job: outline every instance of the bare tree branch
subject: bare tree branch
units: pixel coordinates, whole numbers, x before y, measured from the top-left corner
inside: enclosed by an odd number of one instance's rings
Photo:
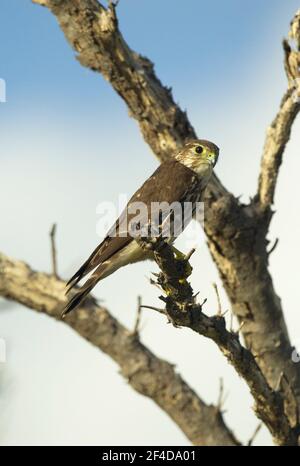
[[[173,100],[171,90],[163,86],[154,73],[153,64],[146,58],[131,50],[124,40],[119,30],[115,8],[112,2],[106,10],[97,0],[43,0],[42,4],[49,7],[57,19],[68,41],[78,54],[77,58],[82,65],[100,73],[110,82],[115,90],[127,103],[130,115],[138,121],[144,138],[161,161],[166,160],[173,151],[182,144],[184,140],[195,137],[195,133],[184,112],[179,109]],[[34,0],[35,3],[41,4],[41,0]]]
[[[251,208],[244,206],[237,213],[236,221],[238,225],[228,222],[227,209],[221,205],[231,202],[231,198],[225,198],[221,201],[216,201],[215,205],[224,213],[220,219],[213,219],[216,229],[211,229],[208,221],[205,225],[206,233],[209,238],[209,248],[221,274],[222,281],[232,304],[232,309],[239,321],[243,325],[241,329],[246,345],[251,351],[271,387],[275,388],[281,372],[285,374],[295,393],[299,404],[300,400],[300,366],[294,363],[292,359],[292,349],[282,311],[280,299],[275,292],[268,268],[268,256],[266,235],[269,219],[264,217],[254,216]],[[211,217],[214,213],[206,208],[206,217]],[[292,405],[290,415],[294,417]]]
[[[235,446],[240,444],[225,424],[221,413],[217,407],[205,404],[179,375],[171,364],[157,357],[142,344],[139,339],[123,326],[103,308],[97,305],[93,298],[88,298],[83,306],[75,313],[71,314],[65,318],[64,322],[74,329],[77,333],[107,354],[119,365],[122,375],[136,391],[150,398],[168,414],[194,445],[228,445]],[[65,282],[45,273],[35,272],[25,263],[11,259],[0,253],[0,296],[20,303],[30,308],[48,315],[56,319],[60,319],[62,307],[65,301]]]
[[[141,296],[138,296],[137,303],[137,310],[136,319],[133,331],[133,335],[138,336],[140,329],[140,325],[142,309],[142,300]]]
[[[243,325],[242,331],[247,347],[251,349],[262,371],[271,387],[275,387],[281,373],[285,374],[300,405],[300,366],[293,363],[291,356],[293,349],[290,342],[279,297],[276,295],[268,268],[268,258],[266,237],[271,217],[271,211],[260,208],[273,200],[278,170],[283,150],[289,137],[291,126],[298,111],[298,105],[293,103],[290,88],[283,100],[279,114],[274,126],[276,137],[272,143],[265,145],[265,154],[262,165],[268,168],[263,170],[267,175],[261,175],[260,180],[259,196],[249,205],[243,205],[222,186],[215,176],[207,189],[207,202],[205,226],[210,251],[220,273],[224,286],[231,301],[233,311]],[[46,5],[56,17],[68,41],[78,54],[77,58],[82,65],[99,72],[106,78],[128,106],[130,115],[138,121],[143,136],[160,160],[164,160],[187,139],[194,137],[195,133],[185,113],[174,102],[170,90],[164,87],[156,76],[151,62],[130,49],[120,32],[114,6],[106,9],[95,0],[35,0],[35,3]],[[295,70],[295,54],[286,52],[286,64],[291,70]],[[298,14],[291,25],[290,35],[298,37]],[[273,182],[267,181],[270,174]],[[273,137],[269,136],[267,140],[272,141]]]
[[[255,410],[258,416],[266,425],[272,434],[275,442],[280,445],[292,445],[297,446],[300,433],[300,425],[297,418],[296,424],[291,424],[285,410],[285,398],[287,392],[273,390],[269,385],[251,352],[241,345],[238,334],[227,330],[225,320],[219,313],[211,318],[203,313],[201,304],[196,303],[192,287],[186,279],[190,271],[190,267],[186,259],[182,260],[175,258],[172,247],[162,239],[148,237],[139,239],[141,246],[147,248],[151,246],[154,252],[155,259],[162,272],[158,275],[157,283],[167,295],[159,297],[165,304],[165,314],[174,325],[187,327],[199,334],[211,339],[216,343],[223,354],[234,367],[239,375],[245,380],[256,403]],[[291,393],[287,397],[289,404],[294,403],[295,397]]]
[[[213,286],[216,294],[218,306],[218,309],[217,314],[221,316],[222,314],[222,310],[220,297],[218,288],[216,283],[213,283]]]
[[[290,138],[292,125],[299,112],[300,106],[300,97],[298,102],[295,97],[298,87],[297,81],[296,80],[294,86],[291,86],[284,96],[282,100],[278,114],[268,129],[261,164],[261,170],[259,179],[258,198],[262,208],[270,207],[273,203],[275,190],[277,182],[280,166],[282,162],[282,158],[286,145]]]
[[[57,267],[57,257],[55,237],[56,233],[56,227],[58,226],[54,223],[50,231],[51,252],[52,268],[52,272],[55,277],[58,278]]]
[[[288,89],[283,97],[279,110],[274,120],[268,129],[262,157],[261,164],[261,170],[259,179],[258,194],[259,201],[262,208],[271,207],[274,200],[274,195],[283,153],[286,145],[290,138],[292,125],[300,109],[300,14],[300,9],[292,21],[289,35],[291,40],[297,44],[294,50],[287,40],[282,41],[285,55],[285,68],[288,81]]]

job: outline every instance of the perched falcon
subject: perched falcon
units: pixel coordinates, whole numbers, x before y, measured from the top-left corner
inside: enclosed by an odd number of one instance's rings
[[[66,305],[63,312],[63,316],[76,308],[98,282],[123,266],[153,257],[152,252],[142,249],[131,233],[129,226],[131,220],[134,216],[130,208],[137,203],[142,203],[148,207],[150,213],[152,205],[160,204],[185,203],[190,202],[192,206],[203,199],[203,193],[213,172],[213,168],[218,160],[219,148],[211,142],[204,140],[193,140],[185,144],[182,149],[177,152],[173,158],[161,164],[157,169],[136,192],[129,201],[125,209],[105,238],[69,281],[67,293],[84,277],[91,272],[93,272],[81,288],[77,289],[75,293]],[[148,216],[139,223],[148,224],[149,220]],[[126,219],[124,232],[124,217]]]

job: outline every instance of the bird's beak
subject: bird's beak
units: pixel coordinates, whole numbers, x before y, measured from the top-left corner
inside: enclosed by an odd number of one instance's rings
[[[209,163],[213,165],[214,168],[216,164],[218,159],[218,155],[212,152],[210,152],[207,157]]]
[[[218,154],[214,154],[214,159],[213,166],[214,168],[218,160]]]

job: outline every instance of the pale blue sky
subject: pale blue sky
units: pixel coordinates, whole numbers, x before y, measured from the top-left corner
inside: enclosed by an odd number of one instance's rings
[[[12,256],[29,262],[35,269],[50,271],[48,231],[53,221],[58,223],[59,271],[65,278],[84,260],[99,239],[96,235],[96,206],[100,201],[117,200],[119,192],[131,194],[158,163],[141,138],[137,125],[128,115],[124,104],[101,77],[81,67],[48,10],[32,4],[29,0],[0,0],[0,77],[7,81],[7,103],[0,105],[1,138],[0,147],[1,170],[0,175],[0,250]],[[151,58],[162,81],[173,88],[175,99],[186,109],[199,136],[213,140],[222,148],[217,172],[229,189],[247,198],[255,189],[260,155],[266,128],[274,116],[286,84],[282,63],[281,39],[287,32],[290,19],[299,6],[299,0],[186,0],[121,0],[118,9],[121,28],[131,47]],[[8,362],[0,368],[3,378],[4,394],[0,403],[3,414],[0,429],[0,441],[4,444],[182,444],[187,441],[168,418],[150,401],[133,392],[118,374],[116,365],[61,324],[15,305],[9,307],[1,302],[0,336],[7,340]],[[252,401],[244,385],[211,342],[199,338],[184,330],[178,331],[164,324],[160,316],[149,314],[144,315],[142,339],[157,354],[176,363],[179,371],[207,402],[215,402],[218,395],[218,382],[221,375],[229,392],[226,419],[243,440],[249,439],[257,422],[251,410]],[[276,213],[269,239],[280,237],[280,243],[271,260],[274,281],[282,298],[293,340],[300,342],[299,313],[295,306],[298,275],[299,252],[291,246],[298,241],[300,230],[298,206],[289,199],[299,197],[299,123],[297,121],[287,150],[276,197]],[[137,295],[141,293],[146,304],[156,304],[157,294],[145,280],[155,266],[145,263],[126,268],[103,282],[95,293],[126,326],[133,326]],[[219,279],[202,239],[194,259],[193,285],[209,300],[207,312],[212,312],[216,304],[211,284]],[[258,444],[270,442],[268,434],[263,430],[257,439]],[[223,292],[224,307],[227,302]]]

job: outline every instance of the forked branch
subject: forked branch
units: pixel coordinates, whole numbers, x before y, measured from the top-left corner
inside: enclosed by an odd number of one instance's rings
[[[193,391],[177,372],[173,365],[164,360],[157,357],[146,347],[142,344],[137,334],[125,328],[104,308],[99,306],[91,296],[77,311],[67,316],[63,322],[73,328],[78,334],[108,355],[119,365],[121,373],[134,390],[152,399],[165,413],[169,415],[191,442],[195,445],[226,445],[235,446],[240,444],[224,422],[221,411],[216,406],[208,405]],[[23,262],[11,259],[0,253],[0,296],[22,304],[27,307],[57,319],[61,320],[61,311],[65,301],[65,282],[52,275],[33,271],[28,265]]]
[[[291,129],[294,121],[300,110],[300,9],[292,21],[289,34],[289,39],[284,39],[283,44],[285,64],[285,68],[288,84],[288,88],[284,95],[278,112],[270,127],[268,128],[262,157],[258,191],[258,199],[260,204],[263,209],[270,208],[274,200],[274,195],[283,154],[287,143],[290,139]]]
[[[283,394],[280,390],[275,391],[268,384],[252,353],[241,344],[238,333],[227,330],[224,317],[219,313],[209,318],[202,310],[203,304],[198,304],[191,286],[187,279],[191,272],[191,268],[187,258],[180,260],[175,257],[172,247],[160,237],[154,238],[145,237],[138,240],[141,246],[154,251],[155,260],[162,272],[157,276],[157,283],[165,294],[159,298],[165,303],[165,316],[177,327],[187,327],[197,333],[213,340],[227,359],[234,367],[239,375],[245,380],[255,401],[255,411],[260,419],[265,423],[273,436],[275,442],[280,445],[298,445],[298,438],[300,434],[300,424],[291,425],[285,411],[285,402]],[[295,409],[298,409],[294,402]]]

